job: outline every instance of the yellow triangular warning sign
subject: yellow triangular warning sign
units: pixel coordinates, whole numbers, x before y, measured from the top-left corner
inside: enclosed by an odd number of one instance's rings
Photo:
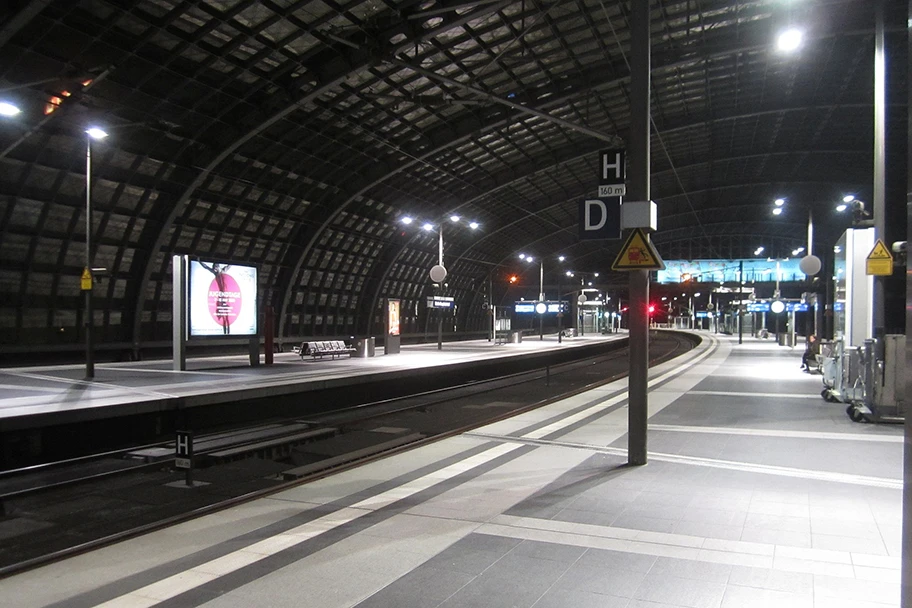
[[[665,268],[664,263],[645,233],[639,227],[631,232],[612,265],[612,269],[617,271],[626,270],[660,270]]]
[[[867,257],[865,262],[866,268],[866,275],[879,276],[890,276],[893,272],[893,257],[881,239],[878,239],[875,245]]]
[[[890,260],[892,263],[893,257],[881,239],[878,239],[875,245],[867,257],[866,260]]]

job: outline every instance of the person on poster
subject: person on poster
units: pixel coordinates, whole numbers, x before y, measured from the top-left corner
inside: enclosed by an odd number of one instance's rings
[[[400,328],[399,301],[389,301],[388,305],[389,315],[389,326],[388,330],[390,335],[398,336],[400,332]]]
[[[217,322],[222,328],[223,335],[229,335],[231,321],[229,317],[230,307],[227,297],[225,296],[226,288],[224,275],[230,267],[229,265],[222,265],[218,263],[214,263],[210,266],[203,262],[199,261],[200,266],[211,272],[214,276],[218,289],[215,311]]]

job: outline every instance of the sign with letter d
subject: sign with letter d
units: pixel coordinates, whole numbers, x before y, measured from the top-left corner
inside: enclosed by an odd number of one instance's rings
[[[579,207],[579,240],[590,240],[619,239],[621,236],[620,203],[618,199],[607,200],[592,199],[581,201]]]

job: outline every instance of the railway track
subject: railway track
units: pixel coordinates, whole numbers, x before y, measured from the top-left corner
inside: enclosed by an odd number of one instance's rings
[[[308,417],[277,420],[252,427],[202,434],[195,441],[195,480],[204,484],[190,489],[183,486],[184,473],[173,469],[174,442],[156,443],[0,473],[0,501],[7,526],[35,528],[26,534],[18,534],[0,547],[0,577],[247,501],[380,457],[497,421],[615,380],[626,375],[627,349],[595,357],[404,397],[367,402]],[[662,331],[650,340],[651,366],[679,355],[693,346],[691,337]]]

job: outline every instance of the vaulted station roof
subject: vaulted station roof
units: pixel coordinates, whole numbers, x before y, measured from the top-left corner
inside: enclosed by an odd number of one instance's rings
[[[95,291],[102,341],[138,344],[170,338],[172,255],[185,254],[259,266],[261,304],[275,307],[279,336],[350,335],[375,329],[383,297],[403,297],[406,327],[417,302],[432,289],[426,272],[437,260],[437,236],[400,223],[405,215],[443,224],[448,286],[462,308],[463,329],[481,328],[485,293],[504,298],[503,276],[517,270],[518,252],[551,259],[564,254],[566,268],[606,274],[620,242],[578,240],[577,205],[596,192],[599,150],[625,146],[629,124],[629,3],[612,0],[434,0],[418,1],[86,0],[21,0],[0,8],[0,96],[23,110],[0,121],[2,343],[17,345],[78,343],[81,308],[79,277],[84,265],[86,127],[100,124],[110,136],[92,146],[92,265],[110,272]],[[665,258],[749,258],[758,245],[782,254],[805,241],[806,208],[825,219],[844,193],[871,196],[875,0],[652,0],[652,196],[659,208],[659,230],[652,239]],[[907,55],[905,2],[886,0],[888,60],[904,67]],[[888,102],[892,117],[889,147],[905,140],[905,68],[891,71]],[[804,44],[791,54],[777,50],[776,37],[790,25],[804,30]],[[774,198],[787,197],[791,210],[774,222],[769,207]],[[477,231],[447,220],[453,214],[479,222]],[[888,170],[904,171],[904,159]]]

